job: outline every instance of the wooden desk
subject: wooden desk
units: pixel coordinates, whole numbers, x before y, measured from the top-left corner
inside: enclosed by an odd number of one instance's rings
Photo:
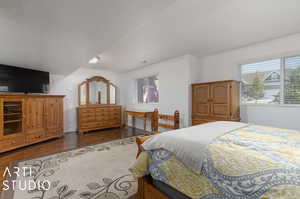
[[[125,117],[124,121],[125,125],[125,128],[128,127],[128,116],[130,115],[132,118],[132,128],[135,128],[136,116],[137,118],[141,118],[143,119],[143,123],[144,131],[146,131],[147,120],[148,118],[152,118],[152,116],[153,112],[145,111],[137,111],[129,110],[125,110]],[[151,132],[153,127],[151,124]]]

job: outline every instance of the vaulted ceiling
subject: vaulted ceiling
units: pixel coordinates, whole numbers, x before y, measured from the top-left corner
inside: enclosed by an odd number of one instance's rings
[[[123,72],[168,58],[190,53],[201,57],[235,48],[300,32],[300,0],[182,0],[36,0],[0,0],[0,63],[44,70],[59,74],[67,74],[80,67],[92,67],[102,69],[106,69]],[[89,59],[100,54],[101,61],[97,64],[93,65],[88,64]],[[148,63],[143,63],[144,59]]]

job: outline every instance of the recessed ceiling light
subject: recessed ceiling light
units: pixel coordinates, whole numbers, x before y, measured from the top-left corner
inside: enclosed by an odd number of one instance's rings
[[[89,60],[89,64],[97,64],[99,62],[100,58],[101,57],[93,57],[93,58]]]

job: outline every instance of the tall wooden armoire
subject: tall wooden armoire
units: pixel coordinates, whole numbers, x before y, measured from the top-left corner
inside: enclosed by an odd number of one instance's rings
[[[192,125],[196,125],[216,121],[240,121],[240,81],[229,80],[227,81],[223,81],[204,83],[200,83],[192,84]]]

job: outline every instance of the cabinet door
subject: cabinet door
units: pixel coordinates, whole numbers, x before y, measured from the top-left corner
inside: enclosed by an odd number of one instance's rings
[[[230,115],[230,84],[226,82],[222,82],[218,83],[215,83],[211,84],[211,97],[212,101],[211,106],[212,116],[222,119],[229,119]]]
[[[63,103],[62,99],[58,98],[49,98],[46,100],[45,107],[45,120],[46,130],[46,134],[48,137],[51,136],[62,135],[63,127]]]
[[[41,98],[29,98],[26,100],[25,107],[26,116],[25,121],[26,133],[29,134],[44,134],[45,129],[44,120],[44,111],[45,99]]]
[[[192,92],[193,108],[193,116],[199,116],[206,117],[210,115],[210,102],[209,104],[210,96],[210,85],[208,84],[204,84],[206,85],[194,85],[193,88]]]
[[[24,100],[21,98],[5,98],[1,101],[2,111],[2,136],[7,137],[5,138],[17,136],[22,136],[24,131]]]
[[[4,124],[4,114],[3,110],[4,112],[3,107],[3,99],[0,99],[0,141],[1,139],[4,135],[3,129],[4,130],[3,128]]]
[[[0,100],[1,108],[0,107],[1,117],[1,123],[0,121],[1,126],[0,129],[1,129],[0,138],[0,152],[5,151],[19,147],[24,145],[24,101],[22,98],[8,97]]]

